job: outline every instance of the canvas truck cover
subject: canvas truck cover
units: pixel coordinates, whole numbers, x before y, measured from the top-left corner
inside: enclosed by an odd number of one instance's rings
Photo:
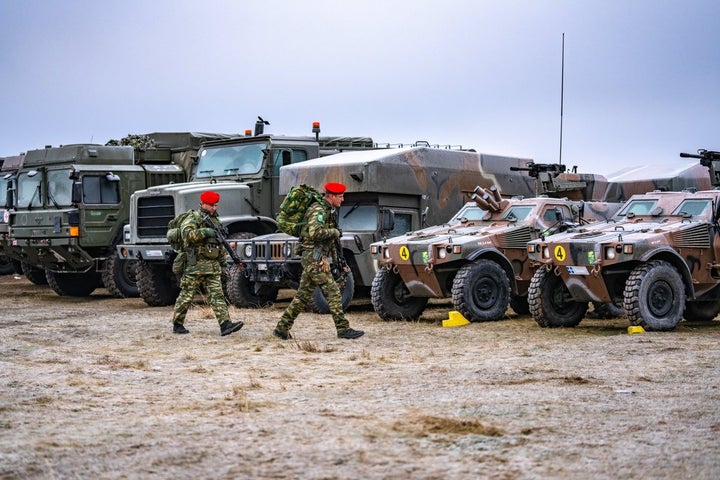
[[[651,192],[656,190],[665,191],[681,191],[687,188],[694,188],[699,191],[712,189],[711,179],[707,168],[699,163],[690,161],[676,161],[678,162],[660,164],[656,163],[648,164],[626,168],[607,175],[608,187],[603,200],[609,202],[624,202],[633,195]]]
[[[291,187],[305,183],[321,189],[326,182],[339,182],[345,184],[348,192],[373,192],[382,193],[395,192],[410,195],[434,195],[441,205],[447,198],[459,198],[473,191],[476,186],[489,187],[496,184],[503,196],[522,195],[526,197],[534,196],[534,179],[528,176],[526,172],[512,172],[509,167],[525,166],[531,159],[507,157],[472,152],[418,147],[386,149],[346,152],[294,165],[283,166],[280,170],[280,195],[286,195]]]

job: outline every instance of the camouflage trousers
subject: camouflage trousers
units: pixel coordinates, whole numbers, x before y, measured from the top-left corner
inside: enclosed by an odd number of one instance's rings
[[[331,273],[323,271],[318,262],[312,260],[312,256],[303,256],[302,262],[303,268],[298,291],[278,322],[277,329],[284,332],[290,331],[297,316],[304,311],[311,300],[316,287],[320,288],[328,303],[328,306],[338,332],[349,328],[349,322],[346,320],[342,305],[342,297],[339,284],[333,278]]]
[[[190,267],[183,276],[180,283],[181,291],[176,301],[174,308],[173,323],[183,324],[188,310],[193,300],[196,291],[203,285],[207,302],[211,307],[219,324],[230,319],[222,287],[220,265],[216,262],[212,262],[216,265],[207,265],[202,268]]]

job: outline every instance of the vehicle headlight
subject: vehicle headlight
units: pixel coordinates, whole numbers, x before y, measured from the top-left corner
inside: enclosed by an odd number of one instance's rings
[[[610,260],[615,259],[616,255],[616,251],[614,246],[606,246],[605,249],[605,258]]]
[[[550,259],[550,250],[548,246],[543,246],[542,249],[542,257],[546,259]]]
[[[283,248],[283,254],[285,257],[289,257],[292,256],[293,250],[293,245],[290,243],[286,243]]]
[[[447,258],[447,249],[443,247],[438,249],[438,258],[443,259]]]
[[[243,251],[246,258],[251,258],[253,253],[253,245],[251,244],[247,244],[246,246],[245,244]]]
[[[389,259],[391,258],[390,252],[388,248],[384,248],[382,253],[384,258]]]

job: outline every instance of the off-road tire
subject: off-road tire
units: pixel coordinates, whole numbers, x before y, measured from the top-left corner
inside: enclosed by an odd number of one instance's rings
[[[348,272],[343,282],[340,286],[341,290],[341,299],[343,310],[345,310],[353,299],[354,293],[354,277],[352,272]],[[329,305],[320,288],[318,286],[312,294],[309,309],[313,312],[321,314],[326,314],[330,313]]]
[[[108,257],[105,263],[105,268],[102,274],[102,278],[104,286],[112,296],[120,298],[134,298],[139,297],[139,290],[137,284],[136,272],[137,260],[125,260],[121,259],[115,250]]]
[[[581,322],[588,308],[587,302],[580,302],[573,300],[561,277],[557,275],[552,271],[542,267],[537,270],[532,278],[528,293],[530,312],[537,323],[544,328],[575,327]]]
[[[270,306],[274,303],[278,296],[279,288],[272,286],[261,286],[257,294],[254,291],[254,283],[249,280],[242,265],[231,265],[229,273],[229,279],[226,287],[228,298],[231,304],[239,308],[262,308]]]
[[[459,269],[454,279],[452,287],[452,302],[455,309],[471,322],[494,321],[502,319],[508,307],[511,293],[509,279],[501,266],[492,260],[481,259],[471,263],[467,264]]]
[[[59,273],[45,270],[48,285],[60,296],[66,296],[79,297],[88,296],[99,287],[102,285],[101,274],[95,271],[83,272]]]
[[[11,259],[4,255],[0,255],[0,275],[7,275],[15,273],[15,267]]]
[[[374,309],[379,316],[384,320],[417,320],[425,309],[428,301],[428,297],[415,297],[411,296],[400,275],[382,266],[373,279],[371,290],[371,301]]]
[[[23,275],[32,283],[38,285],[47,285],[48,283],[45,271],[45,269],[31,265],[26,262],[21,262],[21,267]]]
[[[512,295],[510,299],[510,307],[516,314],[521,315],[526,315],[530,314],[530,309],[527,295],[524,296]]]
[[[136,265],[136,278],[139,291],[139,295],[148,306],[166,306],[174,304],[180,291],[178,276],[173,273],[170,264],[163,262],[148,262],[143,260],[139,260]]]
[[[632,271],[625,285],[624,298],[624,306],[631,324],[641,326],[648,331],[667,331],[675,329],[682,318],[686,301],[686,295],[683,281],[679,272],[670,263],[659,260],[655,260],[637,266]]]

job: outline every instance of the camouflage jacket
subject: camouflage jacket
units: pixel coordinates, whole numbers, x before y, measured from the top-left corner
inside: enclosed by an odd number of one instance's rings
[[[207,231],[208,227],[203,220],[202,216],[208,216],[213,224],[218,228],[223,228],[217,214],[211,214],[205,211],[195,211],[184,220],[180,227],[182,237],[186,252],[191,249],[196,261],[195,265],[201,270],[217,265],[224,268],[227,264],[226,256],[222,245],[220,245],[215,236],[209,236]],[[192,271],[193,267],[193,262],[189,257],[188,262],[188,271]]]
[[[336,214],[333,208],[324,200],[312,203],[306,211],[300,237],[302,244],[302,248],[304,252],[312,251],[315,247],[319,247],[322,251],[322,255],[328,257],[332,263],[337,263],[338,255],[336,246],[340,233],[337,227],[337,223]]]

